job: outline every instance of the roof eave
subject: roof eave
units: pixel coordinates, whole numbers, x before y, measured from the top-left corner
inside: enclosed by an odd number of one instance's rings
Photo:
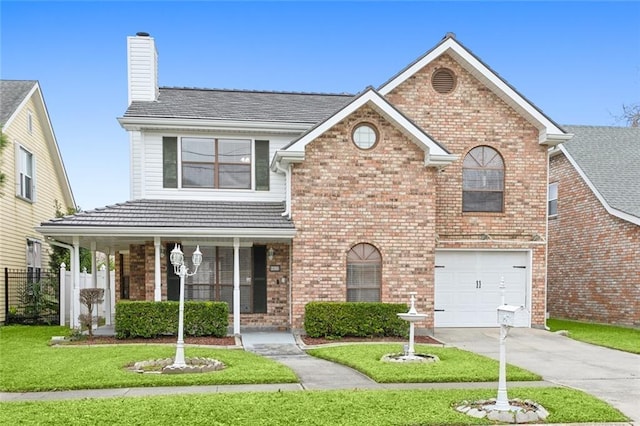
[[[188,228],[164,227],[134,227],[100,226],[50,225],[42,225],[35,228],[37,232],[49,237],[70,237],[74,236],[93,237],[108,236],[141,237],[157,236],[162,237],[192,237],[196,238],[227,237],[277,238],[293,238],[297,231],[293,228],[288,229],[268,228],[215,228],[203,227],[199,228],[195,227]]]
[[[123,128],[129,131],[152,130],[176,130],[180,129],[212,131],[213,130],[231,132],[245,132],[249,131],[258,132],[286,134],[292,134],[296,135],[302,133],[312,127],[314,123],[292,122],[243,121],[233,120],[221,120],[198,118],[142,117],[119,117],[118,121]]]

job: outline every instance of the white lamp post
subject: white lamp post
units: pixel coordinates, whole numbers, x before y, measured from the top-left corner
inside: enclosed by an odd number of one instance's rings
[[[190,274],[184,263],[184,255],[177,243],[169,256],[171,263],[174,267],[174,273],[180,277],[179,315],[178,334],[178,338],[176,346],[176,353],[174,361],[171,367],[176,368],[181,368],[186,366],[184,354],[184,341],[183,337],[184,321],[184,287],[185,277],[195,275],[202,261],[202,254],[199,249],[199,244],[197,247],[192,256],[192,262],[195,269]]]

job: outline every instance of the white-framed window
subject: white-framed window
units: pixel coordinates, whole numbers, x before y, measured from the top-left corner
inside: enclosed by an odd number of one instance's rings
[[[548,217],[558,216],[558,184],[559,183],[555,182],[548,185]]]
[[[27,240],[26,257],[28,281],[31,282],[36,282],[40,280],[41,273],[42,259],[42,246],[40,241],[28,238]]]
[[[35,201],[35,158],[33,154],[21,145],[16,144],[16,195],[26,200]]]
[[[381,297],[381,275],[382,261],[381,254],[375,246],[367,243],[361,243],[352,247],[347,254],[347,302],[379,302]]]
[[[503,212],[504,204],[504,162],[499,152],[488,146],[477,146],[469,151],[465,157],[463,163],[463,212]]]
[[[269,191],[270,167],[269,140],[192,137],[163,137],[163,188],[198,188]]]

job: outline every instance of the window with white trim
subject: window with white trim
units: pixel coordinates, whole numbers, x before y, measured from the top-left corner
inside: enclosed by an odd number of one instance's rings
[[[381,255],[377,248],[370,244],[366,243],[361,243],[352,247],[347,254],[347,302],[379,302],[381,290],[381,274],[382,260]]]
[[[558,215],[558,183],[557,182],[549,184],[548,189],[548,216],[552,217]]]
[[[463,160],[463,212],[503,212],[504,190],[504,162],[498,151],[488,146],[479,146],[470,150]]]
[[[34,201],[35,192],[34,189],[34,181],[35,163],[33,154],[18,144],[17,149],[17,154],[16,158],[17,162],[17,172],[16,195],[28,200]]]
[[[31,239],[27,239],[26,259],[27,267],[27,276],[28,282],[36,282],[40,280],[41,273],[42,255],[42,246],[40,241],[35,240]]]
[[[163,188],[201,188],[224,189],[254,189],[258,191],[269,191],[269,141],[263,140],[216,138],[188,137],[163,137]]]

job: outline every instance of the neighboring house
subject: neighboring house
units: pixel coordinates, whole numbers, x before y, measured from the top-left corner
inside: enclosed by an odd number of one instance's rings
[[[231,308],[234,334],[247,327],[302,329],[305,305],[312,301],[375,301],[408,303],[410,292],[417,291],[417,308],[430,316],[421,326],[429,331],[435,326],[495,326],[501,295],[500,283],[504,278],[506,302],[527,308],[520,322],[522,326],[544,327],[546,311],[547,150],[571,137],[449,34],[433,48],[377,89],[369,87],[357,95],[267,92],[158,87],[156,42],[145,33],[128,38],[129,107],[119,122],[129,132],[131,148],[131,199],[126,202],[41,224],[41,232],[78,247],[93,244],[99,250],[117,254],[115,290],[119,299],[148,300],[178,300],[178,280],[169,262],[169,252],[180,243],[188,260],[198,244],[205,258],[196,275],[187,280],[186,297],[192,300],[226,300]]]
[[[556,317],[635,326],[640,326],[640,128],[625,127],[566,126],[566,130],[575,134],[573,139],[552,152],[550,162],[549,220],[548,303],[550,315]]]
[[[9,298],[6,297],[4,289],[5,284],[4,269],[27,269],[37,277],[41,269],[48,269],[49,257],[49,245],[44,236],[35,230],[40,223],[56,216],[56,202],[62,211],[75,207],[75,203],[41,90],[39,82],[28,80],[0,80],[0,124],[9,144],[4,150],[0,158],[0,168],[6,176],[6,180],[0,191],[0,269],[3,273],[2,286],[0,293],[0,322],[4,323],[7,306],[17,300],[16,288],[9,288]]]

